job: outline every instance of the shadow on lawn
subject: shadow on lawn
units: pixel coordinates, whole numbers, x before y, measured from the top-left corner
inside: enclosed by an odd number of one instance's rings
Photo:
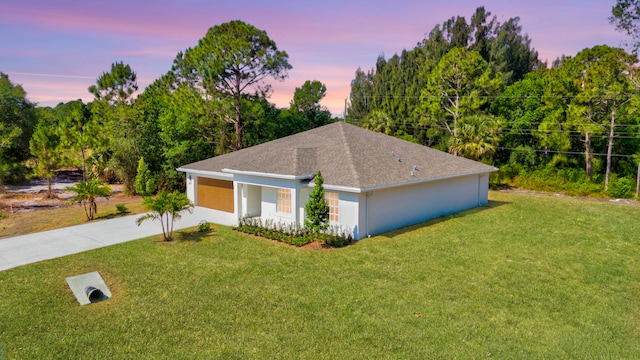
[[[179,231],[174,234],[174,241],[181,242],[196,242],[194,243],[202,242],[206,238],[215,234],[215,230],[213,228],[208,231],[188,230]]]
[[[511,202],[490,200],[487,205],[477,207],[463,211],[447,215],[445,215],[412,225],[389,231],[385,233],[377,235],[378,236],[388,238],[393,238],[402,234],[448,221],[450,220],[464,218],[464,217],[474,215],[478,213],[493,209],[501,206],[510,204]]]
[[[133,213],[123,204],[116,204],[116,212],[109,212],[108,214],[100,215],[96,214],[96,219],[104,220],[118,218],[130,215]]]
[[[131,212],[127,211],[128,212],[117,213],[113,213],[102,215],[97,216],[96,215],[95,220],[105,220],[118,218],[126,216],[131,215]]]

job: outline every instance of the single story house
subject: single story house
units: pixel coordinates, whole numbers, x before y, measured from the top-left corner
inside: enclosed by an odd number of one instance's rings
[[[277,223],[304,224],[306,203],[314,185],[313,180],[318,170],[322,173],[327,200],[330,208],[330,224],[351,232],[356,240],[488,203],[488,175],[498,169],[484,164],[342,122],[337,122],[328,125],[227,154],[182,166],[178,170],[187,174],[187,196],[197,206],[214,209],[219,223],[234,225],[243,217],[257,217]]]

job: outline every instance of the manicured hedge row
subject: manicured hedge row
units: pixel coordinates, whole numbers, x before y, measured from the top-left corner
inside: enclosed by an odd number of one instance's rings
[[[313,232],[303,228],[294,224],[276,223],[271,220],[267,220],[263,222],[261,218],[242,218],[235,230],[246,233],[266,238],[299,247],[315,242],[323,243],[333,247],[340,247],[348,245],[353,239],[351,233],[340,227],[334,226],[330,226],[325,232]]]

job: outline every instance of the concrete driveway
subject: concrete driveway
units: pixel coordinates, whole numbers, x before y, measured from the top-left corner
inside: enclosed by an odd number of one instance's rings
[[[114,219],[91,222],[86,224],[15,237],[0,239],[0,271],[39,261],[55,258],[151,236],[162,233],[161,224],[157,221],[147,220],[138,227],[134,221],[142,215],[138,214]],[[207,208],[195,207],[192,215],[187,212],[182,213],[182,218],[174,223],[174,230],[196,226],[204,220],[214,223],[222,223],[216,219],[216,212]]]

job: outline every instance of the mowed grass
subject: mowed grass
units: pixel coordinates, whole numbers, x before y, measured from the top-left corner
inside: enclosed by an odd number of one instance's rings
[[[640,207],[576,200],[492,192],[490,205],[364,240],[353,246],[332,250],[309,250],[290,247],[233,232],[230,228],[218,226],[209,235],[196,234],[194,229],[184,232],[180,241],[165,244],[158,236],[0,272],[0,354],[12,359],[80,358],[90,356],[118,359],[145,358],[182,359],[305,359],[578,358],[637,359],[640,348]],[[114,295],[110,300],[80,307],[66,284],[65,277],[99,270]]]

